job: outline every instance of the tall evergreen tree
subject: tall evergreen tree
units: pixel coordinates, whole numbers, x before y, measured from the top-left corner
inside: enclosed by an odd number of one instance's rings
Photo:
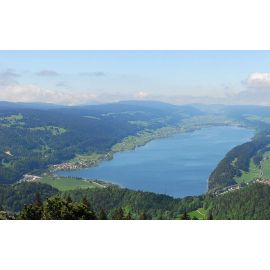
[[[35,200],[34,205],[38,207],[41,207],[42,206],[42,202],[41,197],[39,192],[36,192],[35,195]]]
[[[115,209],[115,210],[112,215],[112,219],[115,220],[123,220],[124,218],[124,212],[122,208],[119,208]]]
[[[86,196],[84,196],[82,200],[82,203],[86,208],[91,209],[90,204]]]
[[[23,209],[20,213],[19,215],[19,219],[28,220],[41,220],[43,216],[43,211],[42,207],[39,207],[35,205],[25,205]]]
[[[106,214],[104,210],[105,209],[101,209],[100,213],[99,214],[99,219],[102,220],[107,220],[108,219]]]
[[[66,201],[67,199],[67,203],[72,203],[72,200],[69,194],[68,195]]]
[[[130,211],[127,213],[125,220],[126,219],[127,220],[131,220],[132,218]]]
[[[147,216],[145,212],[142,212],[139,218],[141,220],[147,220]]]
[[[190,220],[190,218],[186,211],[185,211],[183,215],[182,215],[180,219],[183,220]]]

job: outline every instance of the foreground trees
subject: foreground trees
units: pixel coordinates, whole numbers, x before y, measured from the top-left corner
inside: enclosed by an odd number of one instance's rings
[[[20,219],[31,220],[39,220],[43,219],[48,220],[93,220],[97,219],[96,215],[90,206],[89,202],[85,199],[80,203],[74,202],[69,198],[66,199],[58,197],[53,197],[48,199],[45,203],[41,204],[38,202],[30,205],[26,205],[20,213],[19,216]]]
[[[270,220],[270,186],[267,184],[258,184],[252,184],[242,189],[235,191],[219,196],[208,197],[205,201],[205,207],[210,208],[209,215],[208,219],[227,220]]]
[[[164,195],[156,194],[148,192],[134,191],[113,186],[105,188],[78,189],[70,191],[61,192],[46,184],[25,182],[9,186],[0,185],[0,205],[4,211],[11,212],[14,216],[18,216],[23,219],[93,219],[91,214],[89,218],[89,212],[94,214],[96,219],[105,220],[118,219],[131,220],[129,219],[138,220],[151,219],[156,220],[160,219],[164,220],[173,219],[177,219],[186,211],[187,213],[203,207],[204,196],[188,197],[181,199],[177,199]],[[88,209],[88,213],[85,213],[85,209]]]
[[[24,220],[97,220],[95,219],[104,220],[110,219],[115,220],[132,220],[132,215],[130,211],[124,211],[121,207],[114,210],[112,214],[109,219],[106,213],[102,208],[98,215],[94,212],[89,202],[85,196],[80,203],[72,201],[72,200],[69,196],[66,198],[56,197],[52,197],[48,199],[43,203],[40,201],[40,197],[37,193],[35,203],[29,205],[25,205],[21,212],[19,214],[17,218]],[[139,216],[139,219],[143,220],[152,218],[143,213]]]

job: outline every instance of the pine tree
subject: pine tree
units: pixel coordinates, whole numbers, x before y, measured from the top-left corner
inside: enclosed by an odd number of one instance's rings
[[[123,220],[124,218],[124,212],[122,208],[119,208],[115,210],[112,215],[112,219],[115,220]]]
[[[92,210],[90,206],[90,204],[86,196],[84,196],[82,200],[82,203],[87,209]]]
[[[141,220],[147,220],[147,217],[144,211],[143,214],[142,212],[139,218]]]
[[[186,211],[185,211],[183,215],[182,215],[180,219],[183,220],[190,220],[190,218]]]
[[[22,210],[19,215],[19,219],[28,220],[38,220],[42,219],[43,214],[43,210],[42,208],[35,205],[25,205],[23,209]]]
[[[210,212],[208,218],[208,220],[213,220],[213,217],[212,212]]]
[[[34,205],[37,207],[41,207],[42,206],[42,202],[41,197],[39,192],[36,192],[35,194],[35,198]]]
[[[68,195],[66,201],[67,199],[67,203],[72,203],[72,200],[69,194]]]
[[[130,212],[128,212],[125,219],[127,220],[131,220],[132,218],[132,217]]]
[[[102,208],[99,214],[99,219],[102,220],[107,220],[108,219],[106,214],[104,210]]]

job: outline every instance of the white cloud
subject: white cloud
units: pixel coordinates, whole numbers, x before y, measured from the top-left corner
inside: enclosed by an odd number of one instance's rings
[[[270,89],[270,73],[263,73],[255,72],[257,73],[252,73],[248,78],[245,83],[249,88],[264,89]]]
[[[64,91],[43,89],[33,85],[11,85],[0,88],[0,100],[15,102],[39,102],[59,104],[73,105],[80,104],[89,103],[96,100],[96,95],[92,93],[88,92],[78,91]]]
[[[149,94],[147,92],[141,91],[136,93],[135,92],[134,97],[139,99],[143,99],[149,96]]]
[[[41,102],[59,104],[72,105],[113,102],[123,100],[137,99],[140,100],[157,100],[177,104],[197,103],[212,104],[218,103],[229,104],[247,104],[270,105],[270,73],[252,73],[245,81],[245,89],[234,93],[227,93],[223,96],[198,96],[194,97],[187,95],[185,96],[180,94],[174,93],[155,94],[144,91],[133,92],[132,90],[127,91],[100,90],[96,90],[94,91],[90,89],[88,91],[70,90],[65,81],[59,81],[56,85],[56,90],[52,85],[52,89],[47,88],[34,85],[26,85],[20,84],[16,80],[20,75],[10,70],[0,72],[0,100],[15,102]],[[226,84],[224,88],[229,88]]]

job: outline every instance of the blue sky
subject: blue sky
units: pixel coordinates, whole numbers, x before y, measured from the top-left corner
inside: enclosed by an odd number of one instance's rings
[[[239,96],[244,99],[244,103],[258,103],[264,105],[270,86],[270,51],[0,51],[0,99],[15,101],[35,101],[72,104],[106,102],[130,99],[151,99],[177,103],[201,102],[218,103],[236,103]],[[252,97],[257,93],[262,96],[262,100]]]

